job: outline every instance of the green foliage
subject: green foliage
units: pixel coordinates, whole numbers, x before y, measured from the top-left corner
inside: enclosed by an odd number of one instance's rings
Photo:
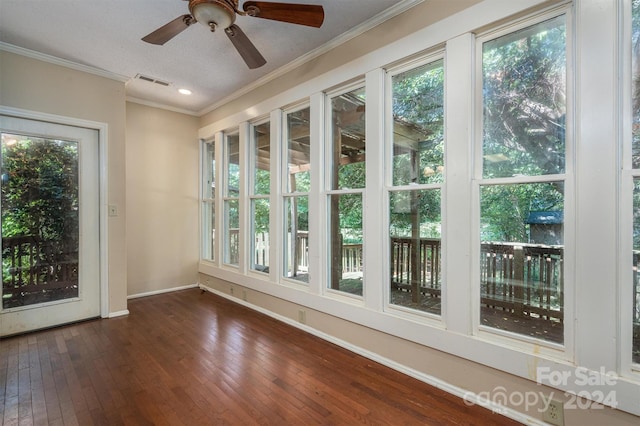
[[[483,98],[484,102],[483,147],[484,163],[483,174],[485,178],[564,173],[565,163],[566,66],[566,30],[563,15],[553,19],[485,43],[483,47]]]
[[[529,225],[525,223],[531,211],[563,211],[563,185],[559,183],[530,183],[532,184],[491,185],[481,187],[481,241],[528,242]]]
[[[2,213],[2,238],[25,235],[36,236],[45,241],[65,241],[72,247],[77,246],[78,236],[78,195],[77,144],[72,142],[16,137],[17,142],[10,144],[2,143],[2,189],[1,193]]]
[[[444,158],[444,62],[440,60],[393,76],[393,118],[395,126],[407,129],[402,133],[410,133],[409,140],[405,140],[398,134],[394,138],[393,179],[393,185],[404,185],[412,183],[419,183],[426,184],[443,182]]]

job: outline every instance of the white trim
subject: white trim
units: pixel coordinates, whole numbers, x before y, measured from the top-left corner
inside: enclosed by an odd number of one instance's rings
[[[198,287],[198,283],[164,289],[129,295],[127,296],[127,300],[145,297],[177,291],[194,288]]]
[[[192,116],[199,117],[198,113],[192,110],[171,106],[164,104],[142,99],[130,96],[126,96],[126,102],[129,102],[151,107],[165,110]]]
[[[128,309],[126,309],[124,310],[118,311],[110,313],[105,317],[109,319],[129,315],[130,313]]]
[[[494,412],[524,424],[542,426],[547,424],[540,420],[494,402],[486,398],[457,386],[411,368],[385,357],[348,342],[304,324],[295,321],[289,318],[243,300],[234,297],[204,285],[200,284],[199,288],[256,311],[327,341],[359,355],[414,378],[443,391],[464,399],[466,403],[481,406]]]
[[[126,82],[130,80],[130,77],[122,75],[90,66],[81,64],[28,49],[20,47],[4,42],[0,42],[0,50],[16,54],[49,63],[99,76],[121,82]]]

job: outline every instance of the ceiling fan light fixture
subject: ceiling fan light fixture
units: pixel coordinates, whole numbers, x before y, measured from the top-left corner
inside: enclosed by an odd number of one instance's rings
[[[218,27],[225,29],[232,25],[235,20],[235,10],[224,0],[190,0],[189,9],[196,21],[212,29]]]

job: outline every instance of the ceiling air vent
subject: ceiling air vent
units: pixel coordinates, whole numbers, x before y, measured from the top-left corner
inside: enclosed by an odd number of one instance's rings
[[[163,86],[169,86],[170,84],[169,82],[163,81],[149,76],[141,75],[143,74],[138,74],[134,77],[137,79],[157,84]]]

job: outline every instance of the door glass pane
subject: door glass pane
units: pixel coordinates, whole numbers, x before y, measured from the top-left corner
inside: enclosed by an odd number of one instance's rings
[[[488,178],[522,175],[526,176],[565,173],[566,87],[566,39],[565,16],[560,16],[484,43],[482,55],[483,89],[483,177]]]
[[[392,76],[393,106],[393,185],[443,183],[444,161],[444,62],[440,60]]]
[[[389,232],[391,252],[391,274],[390,303],[409,308],[437,314],[441,312],[441,189],[431,189],[429,190],[395,191],[390,193],[390,225]]]
[[[363,210],[362,194],[358,193],[351,194],[334,194],[329,196],[330,212],[330,225],[331,231],[330,240],[331,278],[329,282],[329,288],[357,295],[363,295],[363,273],[362,264],[363,242],[362,214]]]
[[[481,324],[487,326],[557,343],[563,343],[564,226],[564,186],[562,182],[481,186],[480,192],[481,214],[480,223],[481,245],[480,273],[481,287]]]
[[[79,219],[78,188],[78,142],[48,139],[3,133],[1,141],[1,183],[2,259],[2,308],[9,308],[78,297]]]
[[[331,161],[333,172],[331,178],[331,189],[342,189],[365,188],[365,182],[365,88],[360,88],[347,93],[331,98],[332,116],[332,157]]]
[[[308,249],[309,245],[308,218],[308,196],[284,197],[285,224],[284,247],[284,277],[307,283],[309,282],[309,268]]]

